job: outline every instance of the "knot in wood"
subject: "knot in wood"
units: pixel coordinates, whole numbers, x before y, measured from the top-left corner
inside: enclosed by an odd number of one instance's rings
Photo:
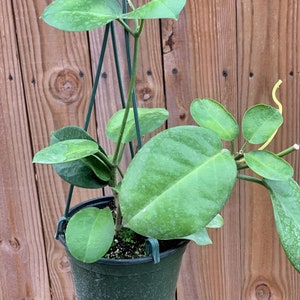
[[[65,256],[63,256],[60,261],[59,263],[59,267],[61,271],[66,272],[72,271],[71,270],[71,269],[69,261],[67,257]]]
[[[264,284],[264,283],[256,286],[255,291],[255,295],[257,300],[267,300],[271,299],[271,291],[267,284]]]
[[[64,102],[72,102],[77,100],[81,89],[80,80],[79,75],[73,71],[68,69],[66,69],[57,73],[55,76],[53,87],[51,89],[52,92],[55,97],[56,98]]]
[[[138,91],[139,99],[144,100],[142,101],[147,101],[151,100],[153,96],[153,92],[151,88],[147,86],[145,86],[141,88]]]
[[[16,251],[20,250],[21,246],[19,240],[15,237],[9,240],[9,244],[12,249]]]

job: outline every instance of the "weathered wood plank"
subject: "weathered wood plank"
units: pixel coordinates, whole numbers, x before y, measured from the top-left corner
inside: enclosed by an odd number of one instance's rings
[[[48,27],[39,17],[49,1],[13,1],[20,56],[25,94],[29,119],[33,151],[35,152],[48,144],[50,132],[66,125],[83,125],[91,88],[91,78],[87,37],[85,33],[67,33]],[[45,240],[51,287],[51,292],[53,299],[74,299],[74,292],[70,270],[65,253],[61,245],[54,240],[53,236],[58,218],[63,214],[68,190],[68,184],[64,184],[60,178],[54,173],[51,167],[41,166],[36,166],[38,187]],[[95,196],[97,192],[85,190],[76,189],[73,199],[73,203]],[[95,125],[90,128],[95,134]]]
[[[271,90],[275,82],[280,78],[284,81],[278,93],[278,97],[284,105],[284,116],[285,120],[284,127],[278,133],[278,140],[270,145],[273,149],[281,150],[299,141],[299,108],[299,76],[296,75],[295,70],[299,70],[299,57],[296,53],[300,42],[300,25],[298,21],[300,10],[298,1],[243,1],[238,3],[238,53],[239,77],[238,93],[240,101],[240,115],[244,111],[245,107],[263,101],[269,104],[273,105],[271,98]],[[241,211],[242,253],[244,283],[242,290],[242,299],[299,299],[300,277],[287,260],[279,243],[272,214],[272,208],[268,193],[260,187],[253,184],[243,184],[241,188]],[[295,165],[296,177],[299,183],[299,157],[296,163],[296,154],[287,158]]]
[[[1,266],[0,273],[1,280],[0,289],[0,299],[50,299],[50,291],[46,257],[44,247],[42,225],[40,217],[38,197],[35,182],[35,175],[33,166],[31,162],[32,154],[30,139],[30,131],[28,127],[28,119],[25,102],[15,28],[11,3],[3,0],[0,5],[0,84],[1,93],[0,110],[0,132],[1,136],[0,151],[0,229],[0,262]]]
[[[165,71],[167,106],[171,113],[171,117],[169,121],[169,126],[189,124],[193,124],[189,111],[189,105],[194,98],[212,97],[219,100],[235,115],[237,111],[237,87],[236,78],[237,74],[236,57],[236,25],[235,20],[236,10],[234,1],[189,1],[184,12],[177,23],[169,20],[162,22],[164,61]],[[237,200],[238,186],[222,213],[225,220],[225,225],[222,229],[210,232],[214,245],[199,248],[191,243],[184,258],[178,285],[177,300],[192,299],[239,299],[241,282],[240,263],[240,248],[239,239],[240,233],[239,204]],[[224,273],[232,275],[224,277]]]

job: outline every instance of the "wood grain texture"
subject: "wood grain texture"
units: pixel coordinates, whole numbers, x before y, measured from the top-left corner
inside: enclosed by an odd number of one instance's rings
[[[236,47],[236,25],[235,21],[236,9],[233,1],[222,2],[218,1],[196,1],[187,3],[184,13],[177,22],[163,21],[163,42],[167,106],[171,112],[170,126],[189,124],[193,123],[190,116],[189,109],[190,104],[193,99],[207,97],[214,98],[220,101],[234,114],[238,111],[237,104],[237,85],[236,78],[237,74]],[[222,229],[210,231],[213,242],[211,246],[201,247],[191,244],[184,258],[178,285],[177,300],[192,299],[239,299],[240,295],[241,278],[240,265],[240,246],[239,242],[240,234],[239,204],[238,197],[239,187],[237,187],[222,212],[225,220],[225,225]],[[232,276],[223,276],[228,273]]]
[[[30,141],[30,131],[28,124],[25,99],[23,91],[23,87],[15,28],[13,20],[13,11],[10,2],[2,1],[0,5],[0,44],[0,87],[1,91],[0,112],[0,131],[1,135],[0,152],[0,217],[1,221],[0,232],[0,262],[1,266],[0,275],[1,279],[0,290],[0,299],[50,299],[50,294],[48,272],[42,226],[40,217],[38,197],[35,182],[35,175],[33,166],[31,162],[32,152]]]
[[[48,144],[50,132],[66,125],[76,125],[83,126],[88,101],[91,87],[91,78],[87,37],[85,33],[67,33],[52,28],[44,23],[39,17],[48,3],[44,1],[13,1],[16,27],[23,80],[23,85],[28,114],[33,152],[35,152]],[[51,294],[54,299],[74,299],[74,292],[70,270],[63,247],[53,238],[58,218],[64,213],[65,200],[67,196],[69,185],[64,183],[53,171],[51,167],[41,166],[36,166],[37,185],[39,194],[41,212],[39,217],[42,218],[48,265],[48,270],[50,278]],[[73,205],[80,200],[95,196],[97,192],[85,190],[76,189],[73,198]],[[26,202],[28,206],[31,200],[27,198]]]
[[[278,92],[278,96],[284,107],[284,128],[279,129],[277,142],[269,146],[277,152],[299,142],[299,74],[293,70],[300,70],[298,50],[300,41],[299,37],[300,25],[298,20],[300,9],[298,1],[249,1],[241,1],[238,6],[238,67],[239,79],[238,91],[240,102],[240,115],[248,106],[262,101],[273,106],[271,98],[271,90],[274,84],[279,78],[284,81]],[[241,251],[244,282],[242,292],[242,299],[299,299],[300,276],[291,266],[281,247],[276,233],[271,204],[269,196],[266,191],[256,185],[242,183],[241,188],[241,219],[242,245]],[[295,153],[287,158],[293,164],[296,171],[295,178],[299,181],[299,155]]]

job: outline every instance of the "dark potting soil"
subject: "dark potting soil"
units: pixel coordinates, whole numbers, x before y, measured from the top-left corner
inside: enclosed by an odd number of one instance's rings
[[[137,234],[129,229],[123,228],[118,234],[118,235],[114,237],[114,240],[111,247],[104,257],[111,259],[126,259],[141,258],[146,256],[146,251],[145,242],[147,238],[143,236]],[[160,251],[161,252],[165,251],[172,248],[178,244],[178,240],[170,240],[166,241],[159,241]]]

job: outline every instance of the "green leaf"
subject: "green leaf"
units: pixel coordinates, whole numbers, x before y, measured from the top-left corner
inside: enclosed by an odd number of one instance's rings
[[[210,223],[205,226],[208,228],[220,228],[224,225],[224,221],[223,217],[219,214],[217,214],[210,222]]]
[[[250,168],[252,170],[260,176],[268,179],[282,181],[287,180],[292,177],[294,172],[293,169],[288,162],[271,152],[263,150],[256,150],[244,154],[245,161]]]
[[[180,13],[185,6],[186,0],[152,0],[142,6],[137,8],[133,11],[122,15],[122,19],[150,19],[165,18],[169,18],[177,20]]]
[[[228,141],[232,141],[238,136],[239,132],[239,127],[234,117],[227,111],[225,107],[218,102],[212,99],[195,99],[191,104],[190,110],[192,116],[196,123],[205,128],[209,129],[214,132],[222,139]]]
[[[41,17],[45,22],[51,26],[62,30],[71,31],[87,31],[104,25],[116,19],[122,15],[122,9],[118,0],[56,0],[46,7]]]
[[[292,179],[285,181],[279,181],[265,180],[266,185],[269,187],[272,201],[277,231],[282,245],[285,252],[288,258],[297,271],[300,272],[300,220],[299,216],[300,208],[300,188],[298,184]]]
[[[149,133],[160,127],[167,119],[169,114],[167,110],[162,108],[138,108],[138,114],[139,118],[141,135],[144,135]],[[121,128],[121,126],[125,111],[125,108],[117,112],[112,116],[107,125],[106,132],[107,135],[112,141],[117,142]],[[136,131],[134,115],[133,109],[130,109],[124,133],[122,141],[124,143],[129,142],[137,138],[136,135]]]
[[[212,242],[210,238],[206,229],[204,228],[202,229],[196,233],[189,235],[190,236],[183,237],[183,239],[187,239],[193,241],[198,245],[200,246],[204,246],[207,245],[212,244]]]
[[[235,161],[228,150],[222,149],[222,142],[212,131],[196,126],[179,126],[161,132],[144,145],[131,162],[124,177],[120,190],[120,205],[126,226],[143,235],[161,239],[168,239],[184,237],[194,233],[205,227],[220,211],[230,195],[236,180],[237,172]]]
[[[83,129],[79,127],[75,126],[65,126],[51,133],[50,140],[50,144],[53,144],[57,142],[66,140],[75,139],[84,139],[94,141],[96,144],[96,141]],[[104,150],[102,149],[101,149],[102,151]]]
[[[73,140],[68,140],[56,143],[45,148],[36,153],[33,160],[34,163],[52,164],[63,163],[68,162],[80,159],[96,153],[100,150],[99,149],[98,144],[94,142],[89,140],[77,139],[71,139]]]
[[[68,223],[66,230],[66,243],[71,254],[77,259],[86,263],[91,263],[96,261],[102,257],[109,249],[112,243],[114,235],[114,223],[112,214],[109,208],[100,209],[92,207],[86,208],[80,211],[73,216]]]
[[[108,166],[107,165],[101,158],[96,155],[92,156],[90,156],[82,159],[83,162],[93,170],[97,177],[104,181],[108,181],[112,178],[113,174],[113,173],[112,169]]]
[[[245,114],[242,121],[242,130],[244,138],[251,144],[258,144],[266,142],[283,123],[283,118],[279,110],[271,106],[262,104],[258,104],[248,109]]]
[[[107,186],[108,182],[99,179],[93,171],[93,170],[86,165],[80,160],[77,160],[69,163],[57,164],[53,165],[55,172],[64,180],[70,184],[83,188],[94,189],[102,188]]]
[[[53,165],[55,171],[61,178],[69,183],[79,187],[86,188],[94,189],[101,188],[107,185],[107,181],[100,180],[99,176],[97,177],[93,170],[80,160],[70,162],[61,164],[57,164]],[[79,127],[75,126],[67,126],[57,130],[51,134],[50,143],[51,145],[60,141],[72,139],[83,139],[90,140],[96,142],[86,131]],[[107,156],[102,148],[98,145],[99,149],[103,154]],[[85,158],[86,161],[90,158]]]

